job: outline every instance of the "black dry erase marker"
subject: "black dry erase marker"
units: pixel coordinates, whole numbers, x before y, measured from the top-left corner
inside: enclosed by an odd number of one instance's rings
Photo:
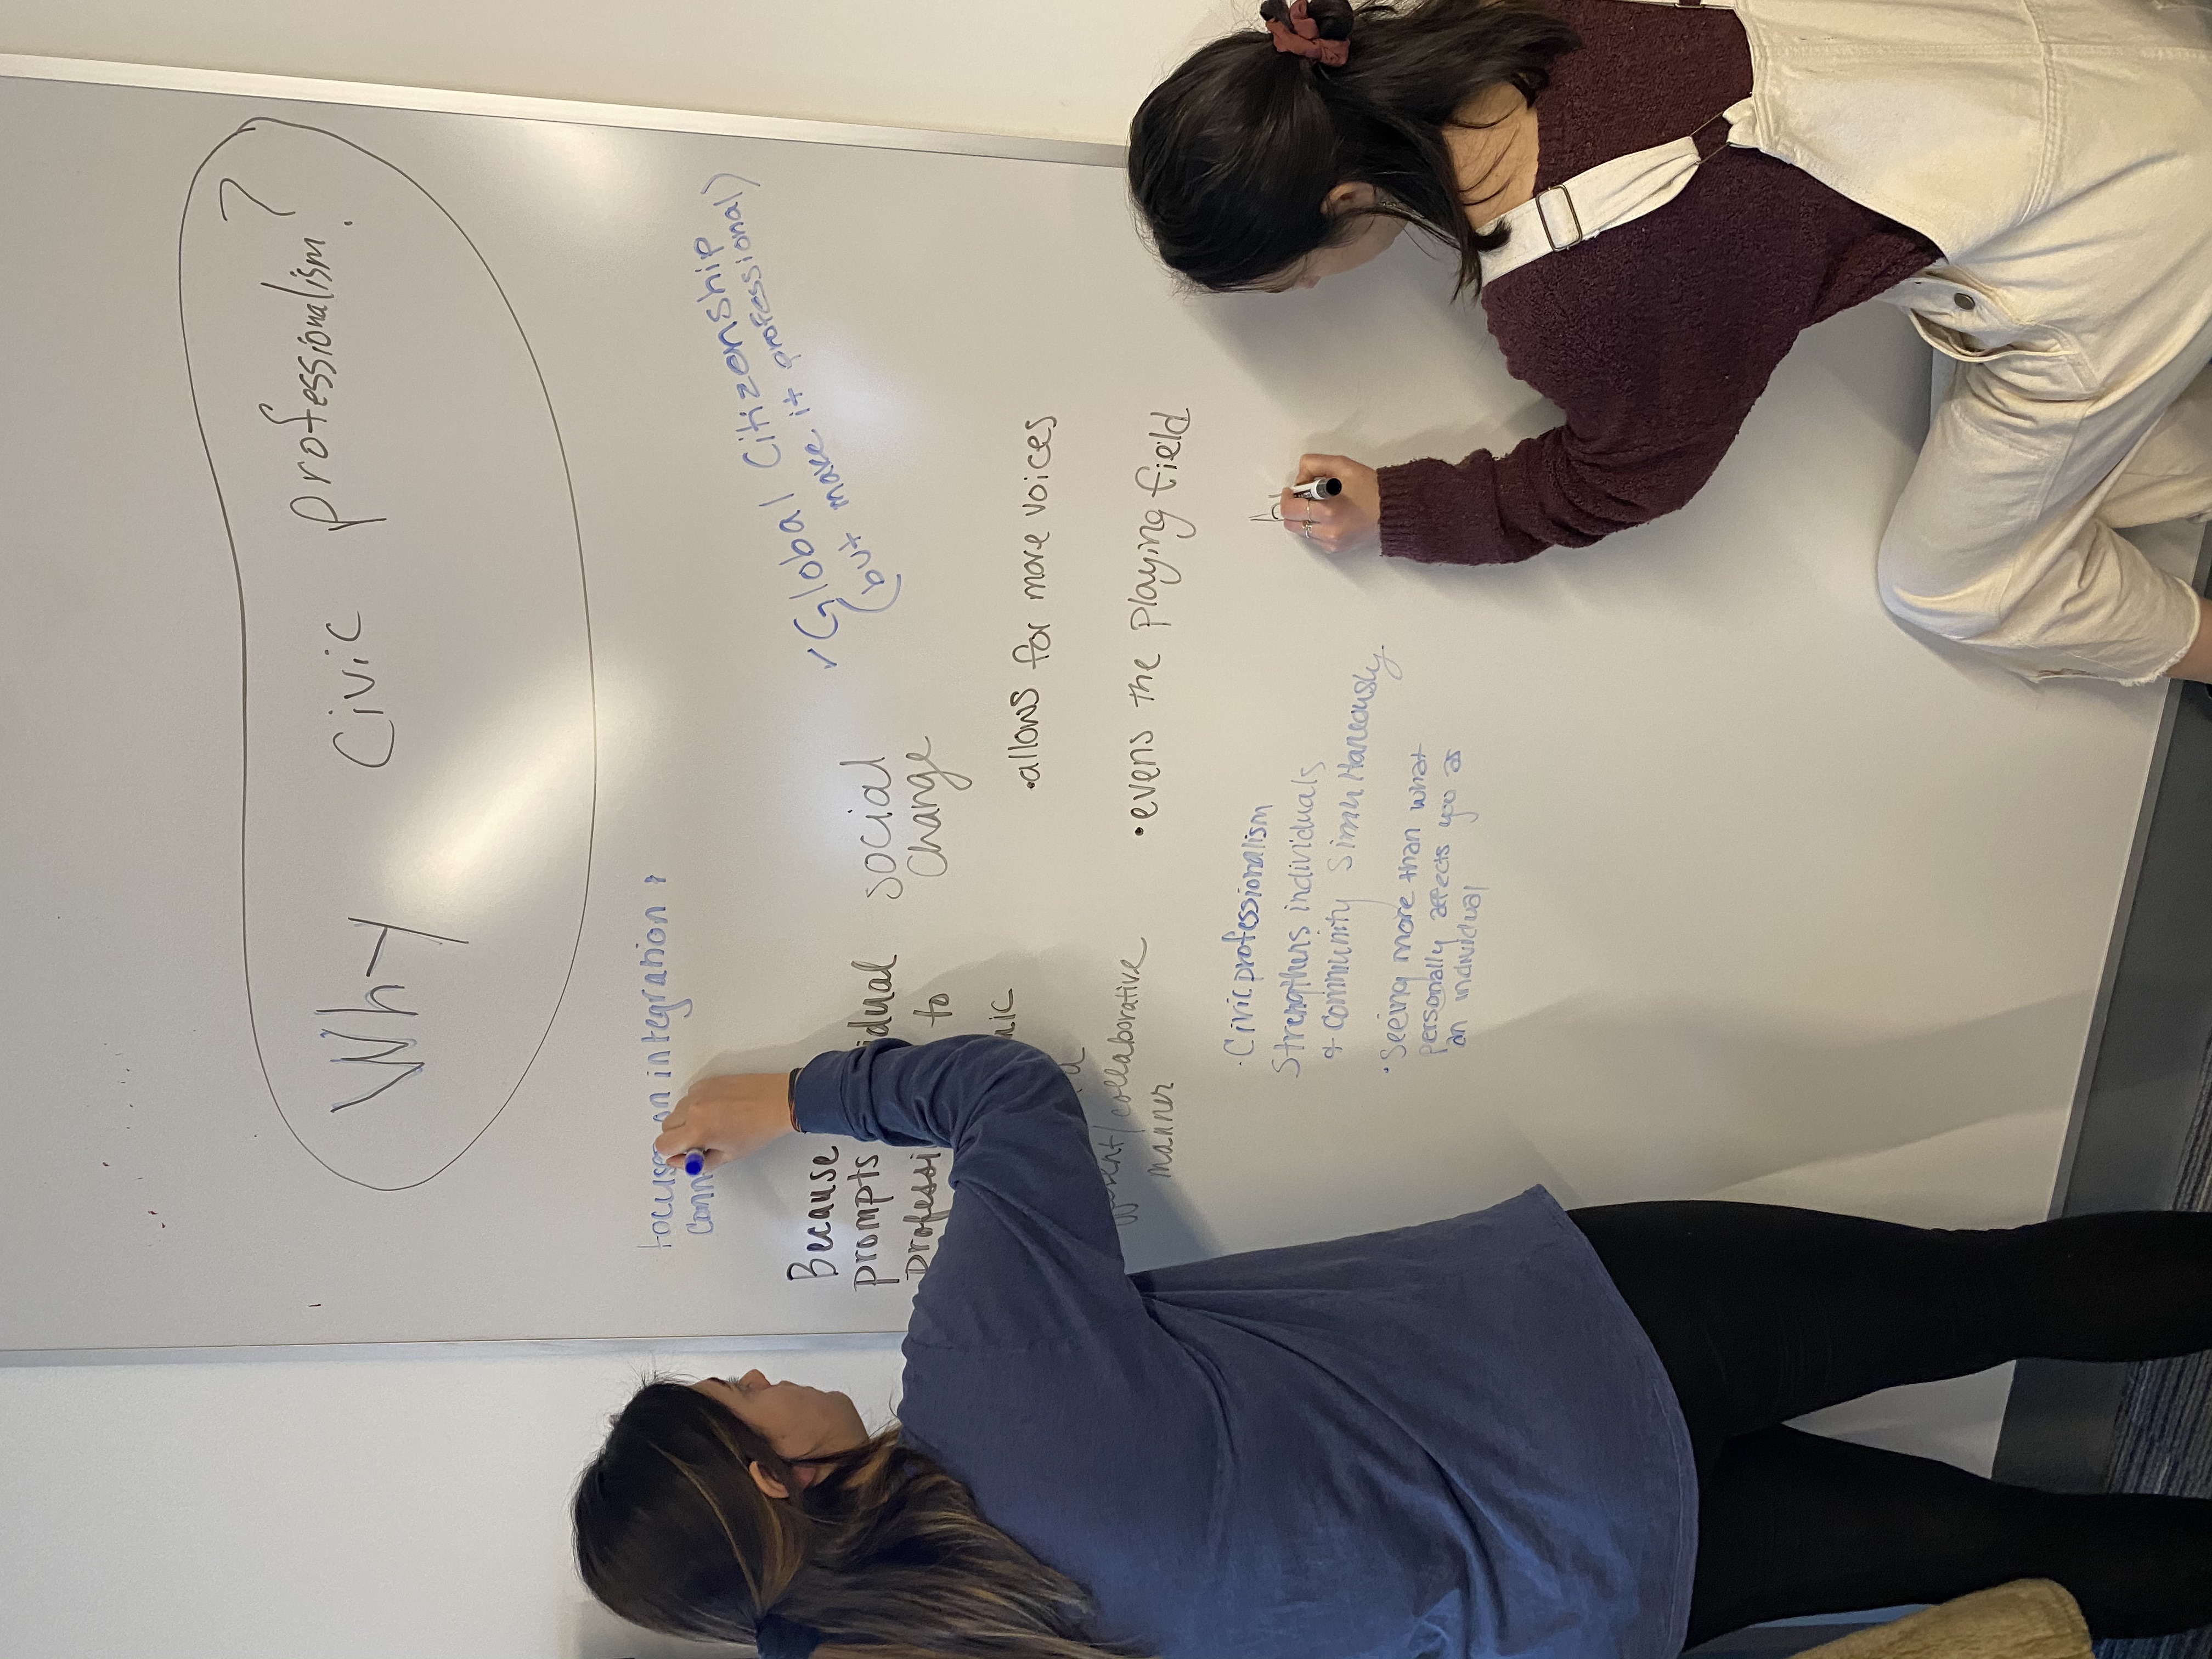
[[[1334,497],[1341,492],[1342,485],[1340,479],[1334,477],[1320,477],[1291,488],[1291,494],[1316,501]]]

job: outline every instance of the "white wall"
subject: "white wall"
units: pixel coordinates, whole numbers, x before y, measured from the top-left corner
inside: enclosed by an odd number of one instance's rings
[[[426,1354],[0,1370],[0,1654],[51,1659],[609,1659],[661,1650],[592,1615],[569,1561],[564,1505],[574,1475],[652,1354],[581,1356]],[[268,0],[0,0],[0,51],[626,103],[1118,142],[1142,92],[1232,9],[1212,0],[1127,0],[1110,9],[994,0],[921,5],[883,0],[385,0],[307,7]],[[690,1374],[751,1365],[848,1390],[871,1418],[885,1414],[897,1379],[896,1354],[879,1352],[666,1358]]]
[[[659,1651],[592,1610],[569,1561],[566,1507],[574,1479],[602,1437],[607,1419],[656,1364],[645,1352],[565,1356],[353,1353],[346,1357],[0,1369],[0,1652],[14,1659],[614,1659]],[[662,1355],[660,1366],[690,1375],[732,1373],[751,1366],[848,1391],[872,1425],[888,1417],[898,1380],[896,1352],[875,1351]]]

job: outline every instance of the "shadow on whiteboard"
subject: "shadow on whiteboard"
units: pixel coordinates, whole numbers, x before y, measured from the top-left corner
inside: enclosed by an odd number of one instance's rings
[[[1433,453],[1455,458],[1475,447],[1503,447],[1554,424],[1558,413],[1541,396],[1509,374],[1477,305],[1451,301],[1449,266],[1409,235],[1382,259],[1307,291],[1188,295],[1193,316],[1285,414],[1304,423],[1309,447],[1380,465]],[[1464,421],[1413,434],[1403,428],[1404,410],[1440,406],[1465,410]],[[1252,458],[1255,465],[1289,468],[1295,453]]]
[[[1574,998],[1486,1034],[1477,1054],[1487,1093],[1510,1104],[1513,1121],[1565,1183],[1556,1195],[1570,1206],[1657,1199],[1719,1197],[1864,1213],[1917,1224],[2009,1225],[2044,1218],[2065,1129],[2064,1110],[2020,1111],[2019,1102],[2048,1094],[2047,1079],[2077,1067],[2091,1004],[2087,994],[2057,997],[1927,1030],[1867,1038],[1778,1022],[1764,1012]]]

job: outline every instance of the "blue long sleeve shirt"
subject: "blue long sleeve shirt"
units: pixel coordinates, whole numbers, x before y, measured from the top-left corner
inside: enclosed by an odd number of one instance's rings
[[[824,1053],[801,1070],[793,1096],[800,1128],[900,1145],[950,1147],[957,1203],[915,1300],[908,1339],[902,1431],[970,1487],[985,1517],[1093,1594],[1098,1637],[1171,1659],[1415,1659],[1539,1655],[1558,1659],[1674,1659],[1684,1636],[1694,1549],[1696,1484],[1688,1435],[1657,1357],[1583,1235],[1540,1188],[1492,1208],[1427,1224],[1127,1274],[1076,1093],[1054,1060],[1024,1044],[981,1036]]]

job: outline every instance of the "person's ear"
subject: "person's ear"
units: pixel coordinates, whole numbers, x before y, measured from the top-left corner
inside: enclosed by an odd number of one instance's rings
[[[788,1500],[790,1493],[787,1487],[767,1473],[760,1462],[754,1461],[749,1463],[749,1472],[757,1486],[766,1495],[777,1500]]]
[[[1323,211],[1330,217],[1373,211],[1378,198],[1378,192],[1373,184],[1364,181],[1346,181],[1333,187],[1323,198]]]

